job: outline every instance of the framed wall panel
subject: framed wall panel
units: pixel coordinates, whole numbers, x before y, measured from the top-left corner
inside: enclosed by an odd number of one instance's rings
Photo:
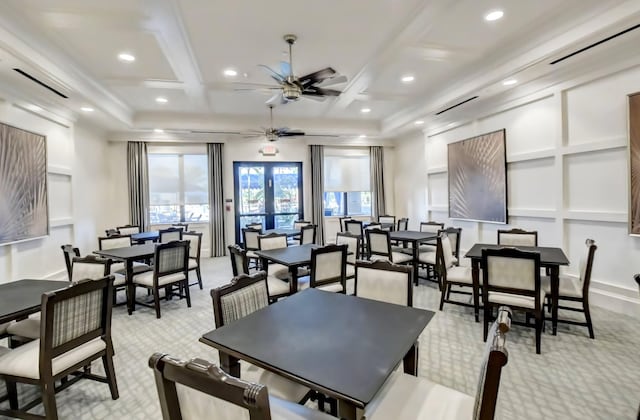
[[[629,163],[630,177],[629,216],[629,233],[633,235],[640,235],[640,92],[628,96],[628,114],[629,136]]]

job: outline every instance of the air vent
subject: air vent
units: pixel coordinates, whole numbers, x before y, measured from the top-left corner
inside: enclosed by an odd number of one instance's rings
[[[13,70],[30,80],[51,91],[59,96],[63,98],[68,99],[68,96],[65,95],[59,91],[43,82],[31,75],[18,68],[14,68]]]
[[[447,108],[436,113],[435,115],[439,115],[462,105],[478,98],[478,96],[474,96],[472,97],[467,99],[454,105]]]
[[[612,35],[601,40],[593,43],[567,55],[557,59],[549,63],[550,65],[554,65],[565,60],[588,50],[618,37],[634,30],[640,28],[640,23],[634,26]]]

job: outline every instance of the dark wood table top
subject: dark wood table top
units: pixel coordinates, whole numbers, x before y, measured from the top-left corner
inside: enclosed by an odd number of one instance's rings
[[[363,407],[370,402],[390,374],[403,359],[434,315],[434,312],[313,289],[307,289],[211,332],[204,334],[200,341],[233,356],[286,376],[301,383],[313,385],[331,391],[338,397]]]
[[[390,232],[390,239],[398,241],[423,241],[436,238],[438,234],[431,232],[424,232],[405,230],[403,231],[394,231]]]
[[[138,241],[155,240],[159,239],[159,232],[157,231],[149,231],[147,232],[142,232],[135,234],[131,234],[131,239],[134,241]]]
[[[305,245],[293,246],[269,250],[258,250],[254,251],[256,255],[267,259],[273,262],[287,266],[293,266],[309,264],[311,260],[311,250],[320,246],[316,244],[303,244]]]
[[[288,228],[275,228],[277,229],[272,229],[264,230],[263,233],[264,235],[273,233],[280,234],[284,234],[290,237],[295,236],[300,234],[302,232],[298,229]]]
[[[154,255],[157,244],[153,243],[148,244],[134,245],[135,246],[117,248],[102,250],[97,250],[93,253],[105,257],[123,261],[140,259],[150,257]]]
[[[24,279],[16,281],[0,284],[0,324],[5,323],[30,314],[38,312],[41,306],[41,298],[44,293],[68,287],[71,283],[67,281],[39,280],[32,279]]]
[[[516,246],[511,246],[492,244],[484,244],[480,243],[475,245],[466,253],[465,257],[473,259],[482,259],[482,249],[498,249],[507,247],[514,248],[524,251],[540,252],[541,264],[552,265],[569,265],[570,262],[562,249],[554,247],[544,247]]]

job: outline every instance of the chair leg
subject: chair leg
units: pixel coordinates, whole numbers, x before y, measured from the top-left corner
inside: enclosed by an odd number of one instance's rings
[[[490,306],[486,301],[484,304],[484,309],[483,330],[483,338],[484,342],[486,342],[488,334],[488,323],[491,321],[490,316],[491,307]]]
[[[13,410],[18,410],[19,408],[17,392],[17,385],[15,381],[12,381],[6,380],[6,387],[9,401],[10,407]]]
[[[113,400],[119,399],[119,394],[116,379],[113,361],[112,356],[109,351],[102,358],[103,364],[109,387],[111,395]]]
[[[198,266],[196,268],[196,273],[198,280],[199,287],[202,291],[203,289],[203,285],[202,281],[200,268],[199,263]]]
[[[42,385],[42,402],[44,407],[45,415],[48,420],[56,420],[58,419],[56,402],[55,397],[55,384],[52,378],[50,381],[45,381]]]
[[[158,288],[154,288],[153,291],[154,302],[154,306],[156,314],[157,319],[161,318],[160,303],[160,297]]]
[[[590,312],[588,298],[584,298],[583,301],[583,308],[589,333],[590,338],[593,339],[595,338],[593,328]]]
[[[187,302],[187,306],[190,308],[191,307],[191,303],[190,292],[188,282],[188,278],[184,280],[184,284],[185,294]]]
[[[535,336],[536,342],[536,354],[540,354],[541,352],[541,343],[542,321],[542,315],[541,313],[537,313],[536,315],[535,313],[535,326],[536,334],[535,332],[536,338]]]
[[[445,295],[450,287],[451,286],[447,283],[443,283],[442,289],[441,291],[441,295],[439,309],[441,311],[443,310],[443,306],[445,301]]]

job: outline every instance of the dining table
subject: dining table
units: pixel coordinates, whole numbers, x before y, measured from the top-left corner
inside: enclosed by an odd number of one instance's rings
[[[540,263],[541,267],[548,269],[549,273],[552,299],[552,331],[553,335],[557,335],[559,288],[559,270],[560,266],[568,266],[570,262],[562,248],[556,247],[526,246],[509,246],[523,251],[536,252],[540,254]],[[472,275],[474,291],[474,296],[478,293],[480,282],[479,276],[482,259],[482,251],[485,249],[498,249],[506,247],[504,245],[477,243],[466,253],[465,257],[470,258],[472,263]],[[479,306],[476,304],[475,315],[477,321],[479,316]]]
[[[293,237],[299,235],[300,235],[301,231],[300,229],[288,228],[276,228],[272,229],[268,229],[263,231],[262,233],[263,235],[274,234],[285,235],[289,237]]]
[[[145,232],[141,232],[134,234],[131,235],[131,241],[134,242],[142,244],[143,243],[148,242],[146,241],[158,242],[159,238],[159,231],[143,231]]]
[[[381,388],[389,376],[402,361],[405,374],[418,375],[418,338],[434,316],[434,312],[405,306],[313,289],[306,290],[270,305],[202,336],[199,341],[218,350],[222,369],[236,377],[240,376],[239,360],[243,360],[336,399],[340,417],[347,420],[357,419],[357,410],[363,410]]]
[[[389,236],[390,240],[395,241],[402,242],[406,245],[411,244],[412,255],[413,259],[413,274],[414,284],[418,286],[419,262],[419,247],[420,243],[437,239],[437,233],[431,232],[425,232],[405,230],[400,230],[398,231],[390,231]]]
[[[311,251],[321,246],[316,244],[305,244],[268,250],[258,250],[252,251],[261,258],[261,267],[266,267],[269,261],[286,266],[289,270],[290,276],[290,293],[293,294],[297,292],[298,282],[298,269],[304,266],[308,266],[311,262]]]
[[[45,293],[65,288],[72,284],[68,281],[47,280],[35,279],[23,279],[19,280],[0,284],[0,324],[25,318],[31,314],[39,312],[41,308],[42,296]]]

